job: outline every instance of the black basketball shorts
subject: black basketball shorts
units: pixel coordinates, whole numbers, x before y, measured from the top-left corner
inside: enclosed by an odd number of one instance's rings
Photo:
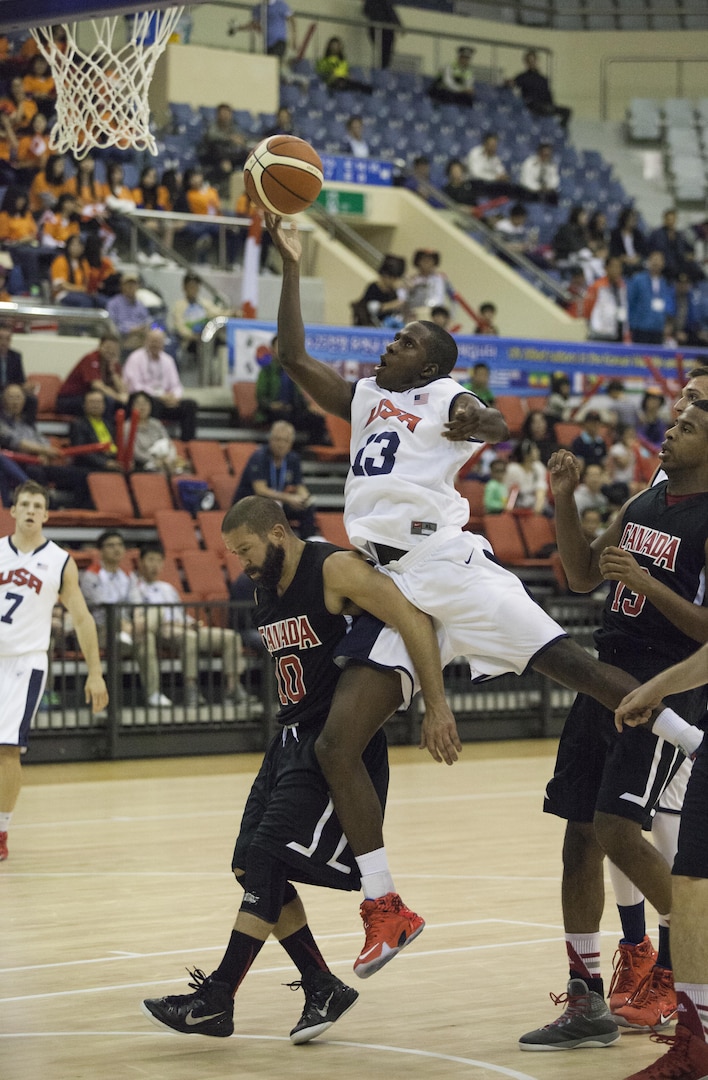
[[[315,755],[314,745],[325,720],[321,724],[284,728],[271,741],[246,803],[232,861],[232,869],[243,869],[248,848],[255,843],[288,866],[288,880],[343,890],[358,890],[360,886],[359,871],[336,815],[326,782]],[[364,752],[363,760],[383,809],[386,799],[389,775],[386,737],[381,729],[372,739]]]
[[[681,819],[678,846],[678,852],[673,865],[673,875],[708,879],[708,749],[706,736],[694,762],[685,797]]]

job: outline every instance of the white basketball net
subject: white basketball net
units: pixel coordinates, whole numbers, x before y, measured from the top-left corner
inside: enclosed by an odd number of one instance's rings
[[[92,20],[87,24],[62,24],[67,38],[66,52],[60,51],[54,43],[50,26],[30,29],[40,51],[51,67],[56,87],[56,120],[49,139],[50,148],[58,154],[70,153],[80,160],[93,148],[115,146],[157,154],[157,146],[150,130],[150,109],[148,93],[157,60],[164,50],[183,12],[182,6],[158,12],[146,12],[134,15],[127,42],[117,49],[113,45],[114,34],[122,16]],[[88,51],[80,47],[77,40],[80,25],[92,28],[93,44]]]

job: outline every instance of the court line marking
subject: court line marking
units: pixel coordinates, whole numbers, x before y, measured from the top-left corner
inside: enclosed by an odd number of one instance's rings
[[[175,976],[169,979],[154,980],[116,984],[104,986],[77,988],[67,990],[0,998],[0,1004],[8,1004],[18,1002],[36,1001],[130,990],[143,990],[148,987],[158,987],[174,985],[178,980]],[[415,953],[407,953],[399,959],[399,963],[418,959],[450,955],[533,946],[541,944],[557,944],[565,940],[564,935],[530,940],[501,942],[427,950],[416,949]],[[284,965],[252,970],[249,975],[277,974],[292,973],[292,965]],[[329,966],[333,968],[351,965],[351,958],[330,962]],[[202,951],[223,951],[223,946],[215,946]]]
[[[330,1044],[339,1047],[345,1047],[361,1050],[365,1049],[387,1053],[392,1053],[462,1064],[484,1069],[515,1080],[536,1080],[536,1078],[513,1069],[483,1061],[431,1051],[381,1044],[370,1044],[358,1042],[335,1040]],[[149,1031],[92,1031],[72,1032],[63,1032],[20,1033],[10,1034],[0,1033],[0,1039],[25,1038],[33,1038],[131,1036],[142,1036],[160,1038],[160,1034]],[[290,1042],[289,1038],[264,1035],[234,1034],[230,1038],[248,1041],[267,1041]],[[323,1041],[319,1045],[327,1045]]]

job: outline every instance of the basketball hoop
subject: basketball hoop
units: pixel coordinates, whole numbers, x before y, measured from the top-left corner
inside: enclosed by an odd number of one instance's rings
[[[157,154],[157,147],[150,129],[150,109],[148,94],[156,63],[176,29],[183,12],[182,6],[155,12],[145,12],[134,15],[125,45],[114,48],[113,39],[120,16],[89,21],[93,44],[87,51],[77,43],[80,23],[61,24],[66,36],[66,50],[62,51],[55,43],[51,26],[31,28],[31,32],[42,54],[50,65],[56,86],[56,121],[49,138],[50,149],[59,154],[71,153],[78,159],[85,157],[91,149],[114,146]]]

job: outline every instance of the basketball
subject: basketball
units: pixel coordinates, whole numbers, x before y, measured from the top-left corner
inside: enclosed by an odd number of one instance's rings
[[[250,154],[244,166],[244,181],[246,192],[252,201],[262,208],[279,215],[291,215],[299,213],[313,203],[321,190],[323,179],[323,169],[320,157],[309,143],[292,135],[276,134],[262,141]]]

